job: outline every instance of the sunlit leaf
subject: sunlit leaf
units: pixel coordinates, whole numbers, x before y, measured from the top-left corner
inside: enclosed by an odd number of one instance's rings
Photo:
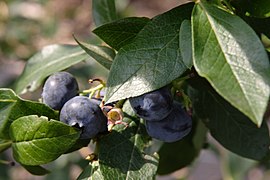
[[[180,36],[179,33],[182,22],[186,19],[190,19],[191,11],[193,7],[194,3],[188,3],[173,9],[152,19],[150,22],[145,25],[132,42],[121,48],[115,58],[108,78],[107,85],[108,87],[105,99],[107,102],[111,102],[140,95],[162,87],[168,84],[176,78],[182,75],[184,71],[188,69],[183,60],[181,53],[179,41]]]
[[[80,132],[74,128],[67,125],[59,121],[49,120],[45,117],[39,117],[35,115],[25,116],[18,119],[13,122],[10,127],[10,137],[13,142],[12,146],[13,154],[14,159],[18,162],[24,165],[34,166],[48,163],[56,159],[61,155],[71,148],[76,142],[80,135]]]
[[[256,125],[260,126],[262,122],[264,113],[267,106],[270,93],[270,66],[267,54],[260,40],[252,29],[240,18],[222,10],[214,6],[210,6],[205,3],[198,3],[193,10],[192,19],[193,55],[195,68],[199,74],[207,79],[219,94],[250,118]]]

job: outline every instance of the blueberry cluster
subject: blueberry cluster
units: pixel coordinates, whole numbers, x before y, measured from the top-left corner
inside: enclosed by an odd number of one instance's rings
[[[79,89],[78,84],[76,80],[70,73],[64,72],[57,72],[50,76],[46,81],[43,88],[42,97],[43,102],[51,108],[56,110],[60,110],[60,121],[72,126],[79,128],[82,132],[80,138],[82,139],[86,139],[95,137],[98,133],[107,131],[107,118],[103,113],[101,109],[97,100],[91,99],[87,97],[82,96],[78,96]]]
[[[148,134],[152,137],[160,140],[166,142],[173,142],[177,141],[181,139],[185,136],[191,131],[192,123],[191,118],[182,107],[181,103],[174,101],[169,88],[164,86],[163,88],[135,97],[129,99],[131,105],[136,114],[141,118],[145,120],[146,127]]]

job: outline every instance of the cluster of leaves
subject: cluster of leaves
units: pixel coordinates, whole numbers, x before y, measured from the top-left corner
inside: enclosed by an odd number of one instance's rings
[[[157,174],[167,174],[190,164],[197,157],[205,142],[205,137],[208,130],[215,139],[227,149],[241,156],[260,161],[268,161],[270,140],[268,128],[266,124],[266,113],[270,92],[270,65],[266,49],[260,39],[262,33],[269,37],[261,23],[269,22],[270,8],[259,8],[243,5],[244,0],[232,1],[208,1],[204,0],[181,5],[151,19],[143,17],[131,17],[119,19],[116,12],[114,1],[110,0],[93,0],[93,15],[97,27],[93,32],[109,46],[100,46],[87,43],[75,39],[78,45],[53,45],[44,48],[30,59],[16,84],[14,91],[10,89],[0,89],[0,152],[12,147],[14,159],[33,174],[47,174],[47,170],[40,166],[56,159],[63,154],[77,150],[89,143],[78,141],[79,133],[76,129],[68,126],[58,121],[58,113],[41,103],[21,99],[17,94],[33,91],[42,85],[44,79],[54,72],[63,70],[75,64],[85,60],[90,56],[109,70],[105,100],[106,104],[144,94],[170,84],[178,91],[185,92],[191,100],[194,125],[191,133],[183,139],[174,143],[162,143],[157,147],[147,134],[142,120],[136,117],[127,100],[123,108],[125,116],[123,120],[130,125],[126,129],[121,125],[116,125],[111,133],[100,137],[96,141],[97,145],[98,159],[90,163],[78,178],[110,179],[114,177],[118,179],[147,179],[153,177]],[[259,6],[269,7],[267,0],[261,0]]]

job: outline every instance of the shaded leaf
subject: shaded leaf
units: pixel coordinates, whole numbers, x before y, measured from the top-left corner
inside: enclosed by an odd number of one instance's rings
[[[99,163],[98,161],[94,161],[90,163],[89,164],[85,169],[84,167],[84,169],[77,179],[80,180],[87,180],[91,179],[95,180],[93,179],[103,180],[104,178],[99,168]]]
[[[18,162],[24,165],[34,166],[48,163],[56,159],[61,155],[71,148],[76,142],[81,133],[74,128],[67,125],[59,121],[52,120],[48,121],[47,117],[39,117],[35,115],[30,116],[25,116],[18,119],[13,122],[10,127],[10,136],[13,142],[12,147],[14,159]]]
[[[17,96],[13,90],[5,88],[1,88],[0,91],[0,138],[7,139],[9,139],[9,128],[12,122],[18,118],[24,116],[31,115],[46,116],[50,118],[51,119],[57,119],[58,117],[58,113],[50,108],[44,104],[38,102],[30,101],[22,99],[18,96]]]
[[[88,56],[79,46],[75,45],[51,45],[43,48],[41,51],[37,53],[28,60],[25,66],[24,70],[22,74],[18,79],[15,85],[15,92],[19,94],[27,93],[25,92],[29,91],[33,91],[37,89],[41,85],[45,78],[55,72],[63,70],[88,58]]]
[[[259,126],[261,125],[263,119],[263,115],[266,109],[270,93],[270,67],[268,58],[265,50],[260,40],[255,33],[243,20],[236,16],[228,13],[214,6],[210,6],[203,3],[198,3],[193,10],[192,19],[193,55],[195,68],[199,75],[206,78],[220,95],[222,96],[234,106],[250,118],[253,122]]]
[[[106,24],[105,24],[93,30],[93,32],[97,35],[105,42],[110,46],[115,49],[118,50],[123,46],[131,42],[142,28],[150,21],[150,19],[143,17],[129,17],[127,18],[122,19]]]
[[[224,169],[226,170],[228,176],[226,177],[232,177],[232,179],[245,179],[247,175],[247,173],[249,173],[252,168],[256,167],[256,166],[258,162],[254,160],[244,158],[228,151],[224,150],[222,150],[222,155],[223,157],[221,161],[222,164]]]
[[[229,1],[234,7],[236,10],[247,16],[263,18],[270,17],[270,1],[268,0],[248,0],[250,1],[244,0],[236,0],[232,1]]]
[[[105,99],[107,102],[111,102],[140,95],[162,87],[168,84],[176,78],[182,75],[187,68],[182,58],[179,42],[179,32],[182,21],[190,18],[191,11],[193,7],[193,3],[188,3],[173,9],[152,19],[138,34],[133,41],[133,42],[121,48],[115,58],[108,78],[107,85],[108,87]]]
[[[109,70],[112,64],[112,62],[115,56],[115,51],[108,47],[104,46],[98,46],[82,42],[81,42],[75,38],[76,41],[85,52],[93,58],[99,63],[107,69]]]
[[[190,87],[189,90],[189,95],[192,101],[193,106],[195,114],[201,119],[209,129],[212,136],[221,144],[226,148],[231,151],[241,156],[252,159],[257,160],[262,160],[268,157],[270,141],[268,128],[266,123],[264,120],[260,128],[250,121],[248,117],[231,105],[219,95],[212,89],[208,89],[207,91],[199,91],[195,89]]]
[[[31,166],[23,165],[24,168],[33,175],[38,175],[40,176],[45,175],[49,173],[50,173],[50,171],[40,166]]]
[[[158,162],[158,158],[156,154],[147,153],[143,151],[150,141],[150,139],[146,132],[145,126],[138,119],[134,117],[135,114],[130,105],[128,101],[124,105],[123,109],[125,116],[123,120],[124,122],[128,123],[128,127],[125,128],[125,126],[120,124],[114,126],[112,132],[104,136],[98,141],[96,146],[99,150],[98,155],[98,160],[92,162],[87,166],[79,177],[79,179],[102,179],[106,180],[115,179],[153,179],[156,173]]]
[[[91,139],[78,139],[72,147],[65,152],[65,154],[73,152],[82,148],[88,146],[89,142],[90,144]]]
[[[122,120],[130,124],[126,129],[123,125],[117,125],[112,132],[108,135],[103,137],[99,143],[99,158],[100,170],[105,180],[106,179],[110,179],[113,177],[119,179],[151,179],[155,176],[157,168],[158,162],[158,158],[156,155],[144,153],[144,149],[149,142],[149,136],[148,136],[144,125],[137,119],[132,116],[134,112],[130,106],[129,101],[124,105],[125,118]]]
[[[94,21],[96,26],[100,26],[101,25],[112,21],[117,19],[117,15],[115,5],[115,1],[113,0],[92,0],[92,13]]]

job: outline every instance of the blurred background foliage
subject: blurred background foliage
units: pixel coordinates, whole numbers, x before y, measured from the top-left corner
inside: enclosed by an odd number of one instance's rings
[[[0,87],[12,87],[13,83],[21,73],[27,60],[44,46],[52,44],[76,44],[73,38],[73,34],[79,39],[86,42],[101,43],[91,32],[95,27],[92,20],[91,9],[91,0],[67,0],[63,1],[45,0],[0,0]],[[214,140],[209,135],[208,142],[196,160],[188,167],[166,176],[158,176],[157,179],[162,180],[174,180],[178,179],[201,180],[221,180],[219,179],[231,180],[235,179],[256,180],[270,179],[269,164],[260,164],[254,161],[240,157],[227,151]],[[43,179],[57,180],[62,179],[76,179],[88,162],[84,159],[93,149],[91,145],[76,152],[62,156],[54,162],[44,166],[52,171],[49,175],[43,176],[33,176],[16,163],[14,167],[6,163],[13,160],[10,150],[0,154],[0,179],[28,180]],[[153,17],[172,8],[186,1],[187,0],[116,0],[116,7],[122,17],[131,16],[140,16]],[[108,72],[93,60],[88,60],[68,69],[78,79],[81,90],[89,88],[88,79],[97,77],[106,79]],[[23,95],[24,98],[35,100],[40,99],[41,88],[34,93]]]

